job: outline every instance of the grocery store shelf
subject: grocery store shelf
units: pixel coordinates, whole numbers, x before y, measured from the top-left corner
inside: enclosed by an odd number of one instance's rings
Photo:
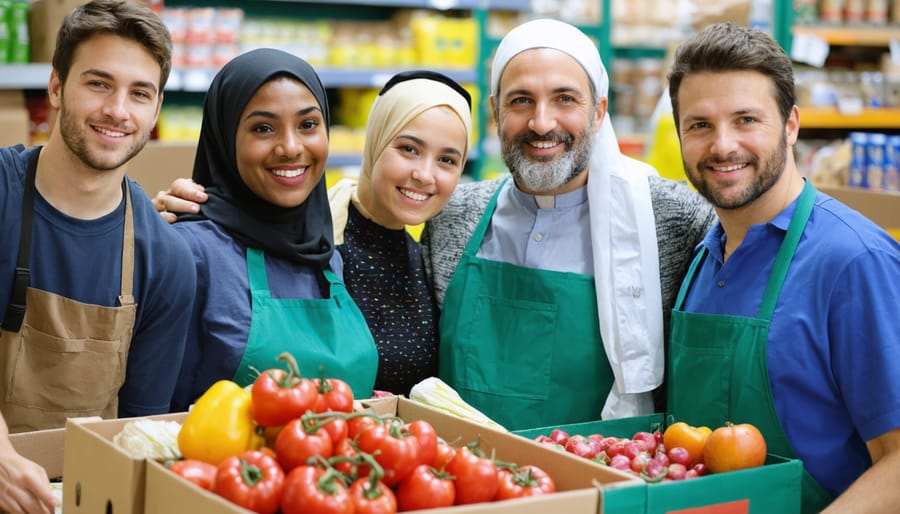
[[[456,9],[481,9],[523,11],[530,9],[530,0],[326,0],[274,0],[293,3],[315,3],[342,4],[356,6],[369,6],[404,8],[420,8],[441,10]]]
[[[842,113],[834,108],[822,108],[800,107],[800,123],[801,129],[895,129],[900,128],[900,108],[888,108],[864,109],[860,114],[850,114]]]
[[[330,88],[353,87],[380,87],[394,74],[401,69],[356,69],[350,70],[332,69],[319,67],[318,70],[324,85]],[[0,65],[0,89],[46,89],[52,65],[41,63],[19,64]],[[171,74],[165,90],[172,91],[205,92],[216,72],[216,69],[174,69]],[[478,79],[477,72],[473,70],[452,70],[439,70],[460,83],[475,83]]]
[[[864,26],[806,25],[797,25],[792,28],[794,38],[801,35],[814,36],[824,40],[831,45],[849,46],[847,45],[886,47],[893,40],[900,40],[900,27],[896,26],[879,27],[870,25]]]
[[[667,55],[667,48],[663,47],[639,46],[616,46],[613,51],[615,58],[632,59],[648,58],[661,59]]]

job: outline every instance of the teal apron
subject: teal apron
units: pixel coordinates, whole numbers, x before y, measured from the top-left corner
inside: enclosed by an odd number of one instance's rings
[[[565,424],[600,419],[601,411],[613,383],[613,375],[601,340],[593,276],[534,269],[476,257],[496,206],[502,185],[493,196],[466,247],[447,289],[440,322],[441,338],[439,357],[440,377],[458,391],[463,399],[510,430]]]
[[[695,258],[681,287],[672,313],[668,377],[668,414],[677,421],[684,421],[695,426],[720,426],[726,421],[754,424],[766,438],[768,452],[790,458],[796,458],[776,413],[767,370],[766,352],[771,319],[791,262],[813,208],[816,192],[808,180],[801,194],[787,232],[775,260],[756,318],[690,313],[680,310],[695,273],[706,254],[705,248]],[[803,513],[819,512],[833,499],[804,468],[802,490]]]
[[[246,348],[233,380],[242,386],[250,384],[261,370],[284,366],[276,357],[283,352],[290,352],[298,362],[302,375],[307,378],[340,378],[351,386],[355,398],[371,398],[378,364],[378,356],[374,341],[362,314],[338,277],[329,270],[324,270],[324,275],[330,285],[328,299],[275,299],[270,296],[264,252],[248,248],[246,254],[251,297],[252,317]]]

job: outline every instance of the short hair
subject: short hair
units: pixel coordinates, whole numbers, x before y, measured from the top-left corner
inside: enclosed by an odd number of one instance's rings
[[[783,49],[771,36],[760,30],[743,27],[730,23],[720,23],[709,26],[680,45],[676,51],[673,64],[668,76],[669,84],[669,91],[676,128],[679,128],[679,112],[678,93],[683,79],[693,73],[739,71],[756,71],[772,79],[775,91],[775,98],[783,121],[787,120],[796,101],[795,83],[792,63]]]
[[[57,72],[62,83],[66,82],[77,47],[96,34],[111,34],[135,41],[143,46],[156,60],[160,66],[160,92],[164,87],[170,74],[172,63],[172,43],[170,33],[158,15],[145,5],[123,0],[93,0],[75,8],[66,16],[57,34],[56,46],[52,61],[53,67]]]

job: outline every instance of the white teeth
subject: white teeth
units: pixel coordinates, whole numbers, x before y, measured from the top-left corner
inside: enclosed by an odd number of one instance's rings
[[[95,127],[95,130],[107,136],[112,137],[122,137],[126,134],[123,132],[117,131],[113,131],[106,129],[98,127]]]
[[[558,143],[552,142],[542,142],[539,141],[535,142],[531,142],[530,144],[534,147],[541,149],[546,149],[554,147]]]
[[[289,178],[293,178],[301,175],[306,172],[306,168],[302,168],[298,169],[286,170],[282,169],[272,170],[272,173],[277,176],[282,177]]]
[[[400,193],[407,197],[416,201],[425,201],[429,195],[417,193],[404,189],[399,189]]]
[[[712,167],[713,170],[717,172],[725,172],[734,171],[742,168],[744,167],[743,163],[738,165],[734,165],[725,167]]]

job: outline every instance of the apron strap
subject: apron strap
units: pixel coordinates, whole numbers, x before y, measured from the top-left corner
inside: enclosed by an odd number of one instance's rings
[[[463,254],[469,256],[473,256],[477,254],[484,236],[488,227],[500,193],[510,178],[506,177],[501,183],[493,194],[485,209],[484,213],[477,226],[470,238],[464,250]]]
[[[808,220],[815,204],[816,192],[810,181],[806,180],[784,239],[780,247],[761,302],[757,317],[770,321],[773,315],[778,297],[782,288],[796,249],[798,246]]]
[[[680,311],[696,271],[700,264],[703,260],[707,252],[706,247],[702,247],[694,258],[684,279],[683,280],[678,293],[673,309]]]
[[[135,303],[133,293],[134,261],[134,232],[133,209],[130,201],[131,195],[130,185],[127,177],[123,177],[124,186],[125,217],[122,244],[122,257],[119,301],[121,306],[132,305]]]
[[[3,329],[12,332],[18,332],[23,322],[26,308],[26,293],[30,283],[30,251],[32,235],[34,195],[35,186],[36,168],[41,148],[39,147],[30,156],[26,167],[26,171],[22,210],[21,229],[17,261],[11,296],[2,325]]]
[[[265,259],[263,251],[258,249],[248,247],[246,250],[246,255],[249,284],[251,292],[254,296],[260,296],[269,297],[269,292],[267,276],[265,265]]]

